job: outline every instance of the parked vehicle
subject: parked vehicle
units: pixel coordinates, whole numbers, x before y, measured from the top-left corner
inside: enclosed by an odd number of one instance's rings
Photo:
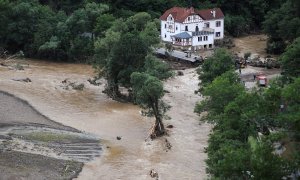
[[[265,75],[264,74],[260,74],[256,76],[257,80],[258,87],[259,86],[265,86],[263,87],[267,86],[267,79]]]

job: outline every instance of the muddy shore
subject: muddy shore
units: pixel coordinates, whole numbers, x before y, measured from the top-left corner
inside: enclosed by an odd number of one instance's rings
[[[100,154],[101,150],[100,144],[98,140],[86,137],[79,131],[71,127],[65,126],[59,123],[53,121],[40,113],[27,102],[12,95],[6,92],[0,91],[0,169],[1,179],[72,179],[78,176],[82,169],[84,160],[90,160],[88,159],[82,159],[83,156],[72,156],[66,153],[70,151],[75,152],[74,144],[80,144],[81,148],[77,154],[81,152],[82,147],[87,143],[94,143],[93,148],[98,147],[96,156]]]

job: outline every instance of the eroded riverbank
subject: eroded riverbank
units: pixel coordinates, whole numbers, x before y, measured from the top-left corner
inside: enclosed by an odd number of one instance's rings
[[[92,135],[87,134],[53,121],[41,114],[25,101],[13,96],[13,95],[0,91],[0,169],[1,175],[0,179],[70,179],[77,177],[83,166],[83,162],[87,162],[99,156],[102,150],[99,139]]]

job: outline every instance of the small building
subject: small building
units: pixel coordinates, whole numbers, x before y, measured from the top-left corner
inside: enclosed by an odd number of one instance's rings
[[[201,49],[214,48],[214,40],[219,39],[223,39],[224,35],[224,16],[223,12],[218,8],[201,10],[195,10],[192,6],[191,8],[173,7],[165,12],[160,18],[161,22],[161,37],[162,41],[169,42],[176,46],[183,47],[193,50]]]

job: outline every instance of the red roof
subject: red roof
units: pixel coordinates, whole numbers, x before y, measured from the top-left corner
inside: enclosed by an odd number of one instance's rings
[[[202,19],[207,20],[220,19],[224,18],[224,15],[220,8],[209,9],[201,10],[194,10],[194,8],[173,7],[165,12],[160,18],[160,20],[167,20],[167,17],[171,14],[176,22],[180,22],[181,23],[190,15],[195,14],[199,15]],[[213,16],[212,11],[215,11],[215,17]]]

